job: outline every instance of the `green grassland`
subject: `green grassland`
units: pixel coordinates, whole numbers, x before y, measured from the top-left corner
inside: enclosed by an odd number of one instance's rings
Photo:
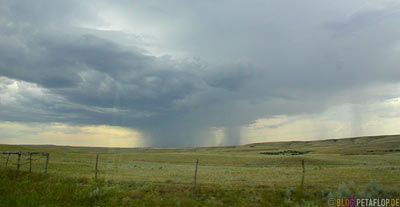
[[[17,155],[11,155],[7,170],[5,166],[7,155],[0,155],[0,204],[15,206],[181,206],[327,206],[327,197],[343,195],[351,196],[364,195],[398,196],[400,191],[400,136],[376,136],[341,139],[335,139],[318,141],[258,143],[240,146],[175,149],[135,148],[100,148],[41,146],[22,146],[0,145],[0,151],[50,152],[49,174],[44,174],[45,159],[35,155],[33,162],[33,173],[27,173],[29,168],[27,156],[23,157],[20,171],[16,172]],[[300,187],[302,172],[301,160],[305,160],[306,171],[304,187]],[[193,181],[196,159],[199,159],[197,186],[193,186]],[[99,170],[98,179],[93,179],[97,153],[99,156]],[[45,193],[39,190],[45,188]]]

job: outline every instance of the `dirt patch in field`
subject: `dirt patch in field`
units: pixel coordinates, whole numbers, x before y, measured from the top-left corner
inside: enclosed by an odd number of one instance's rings
[[[260,152],[260,154],[271,155],[300,155],[309,153],[312,151],[303,151],[287,150],[283,150],[285,151],[273,152]]]

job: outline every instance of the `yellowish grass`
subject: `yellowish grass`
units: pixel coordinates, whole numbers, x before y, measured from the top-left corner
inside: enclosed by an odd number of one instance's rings
[[[293,142],[263,143],[234,147],[222,147],[187,149],[118,149],[96,148],[60,147],[28,147],[4,145],[0,145],[0,151],[42,151],[50,153],[50,161],[49,172],[63,176],[80,177],[94,177],[95,155],[100,153],[99,170],[99,177],[107,180],[162,183],[174,183],[189,184],[193,182],[195,160],[199,159],[198,183],[202,185],[215,184],[223,186],[268,186],[295,187],[299,185],[301,180],[301,160],[305,159],[306,169],[305,184],[316,188],[331,189],[336,189],[339,183],[352,181],[357,184],[365,184],[372,180],[376,181],[389,189],[400,189],[400,136],[385,136],[310,142]],[[282,152],[286,150],[294,150],[302,152],[312,151],[301,155],[292,155],[283,153],[279,155],[271,155],[259,154],[263,152]],[[33,161],[33,170],[37,172],[44,171],[44,158]],[[27,157],[23,157],[21,170],[27,171],[28,167]],[[16,156],[12,156],[9,164],[9,168],[16,168]],[[0,168],[4,168],[6,156],[0,154]],[[40,158],[35,156],[34,159]]]

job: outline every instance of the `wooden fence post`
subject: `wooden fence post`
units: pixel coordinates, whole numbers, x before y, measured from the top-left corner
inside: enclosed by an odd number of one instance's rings
[[[17,170],[21,169],[20,168],[21,154],[22,156],[21,152],[18,152],[18,156],[17,165]]]
[[[99,154],[97,154],[96,159],[95,172],[95,178],[97,179],[98,168],[98,164]]]
[[[196,186],[197,182],[197,173],[199,160],[197,158],[196,161],[195,173],[194,180],[194,186]]]
[[[304,184],[305,171],[305,167],[304,160],[302,160],[302,171],[303,169],[302,174],[301,186],[305,185]]]
[[[29,153],[29,171],[31,174],[32,170],[32,153]]]
[[[6,162],[6,169],[8,166],[9,159],[11,154],[8,154]]]
[[[49,159],[49,153],[47,153],[46,156],[46,160],[45,169],[45,173],[48,173],[48,169]]]

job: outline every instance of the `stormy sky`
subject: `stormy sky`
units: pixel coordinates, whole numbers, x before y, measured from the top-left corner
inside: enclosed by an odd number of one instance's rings
[[[400,133],[400,9],[398,0],[327,1],[313,0],[196,1],[170,0],[166,1],[102,0],[91,1],[63,0],[0,0],[0,143],[13,144],[53,144],[99,146],[118,146],[183,147],[244,144],[254,142],[289,140],[309,140],[355,136]]]

